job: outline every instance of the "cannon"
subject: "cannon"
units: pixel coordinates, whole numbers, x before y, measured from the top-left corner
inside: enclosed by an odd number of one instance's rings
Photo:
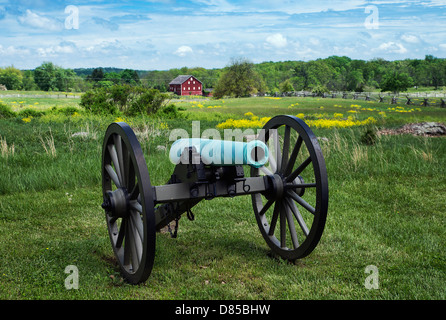
[[[256,221],[261,234],[274,255],[292,261],[306,257],[315,249],[323,233],[328,209],[328,183],[325,161],[317,138],[304,121],[294,116],[280,115],[269,120],[254,141],[247,142],[194,139],[181,139],[174,142],[169,153],[169,158],[176,166],[166,185],[152,186],[148,169],[143,152],[135,134],[128,124],[120,122],[110,124],[105,133],[102,154],[102,206],[113,251],[123,276],[129,283],[136,284],[147,281],[154,264],[157,232],[175,222],[185,213],[192,219],[191,209],[202,200],[209,200],[219,197],[231,198],[241,196],[250,196]]]

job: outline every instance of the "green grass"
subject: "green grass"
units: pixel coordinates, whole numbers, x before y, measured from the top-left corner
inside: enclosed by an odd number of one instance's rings
[[[32,118],[27,124],[20,118],[0,119],[0,135],[9,148],[0,157],[0,284],[0,299],[396,299],[423,299],[442,300],[446,298],[446,257],[444,253],[446,212],[444,204],[446,156],[445,138],[416,137],[408,135],[381,136],[373,146],[361,145],[360,138],[366,128],[340,129],[315,129],[315,135],[329,139],[320,143],[326,160],[330,189],[329,215],[322,240],[311,255],[293,264],[269,256],[269,251],[258,229],[249,197],[203,201],[194,208],[195,222],[184,217],[180,220],[178,239],[171,239],[168,234],[158,234],[155,265],[148,281],[138,286],[129,285],[122,281],[109,241],[101,201],[100,165],[103,135],[107,126],[114,118],[97,118],[81,113],[79,117],[59,114]],[[166,152],[155,150],[158,145],[169,146],[168,129],[181,128],[191,131],[191,120],[200,119],[201,131],[215,126],[230,116],[242,118],[249,111],[260,117],[281,114],[347,113],[353,103],[368,108],[367,102],[337,99],[289,98],[278,99],[251,98],[201,102],[206,106],[221,104],[221,108],[199,108],[190,102],[178,104],[187,118],[174,120],[128,119],[138,136],[145,154],[153,185],[162,185],[168,180],[173,169]],[[446,109],[431,107],[409,113],[389,112],[390,105],[375,104],[376,111],[361,111],[354,115],[360,119],[374,116],[379,120],[378,127],[393,127],[404,123],[432,120],[446,122]],[[79,271],[79,290],[67,290],[64,285],[67,275],[64,271],[68,265],[76,265]],[[379,273],[379,290],[368,290],[364,285],[367,275],[364,270],[370,265],[378,266]],[[87,137],[72,137],[75,132],[89,132]],[[378,118],[379,111],[386,111],[387,118]],[[54,156],[49,150],[54,140]]]

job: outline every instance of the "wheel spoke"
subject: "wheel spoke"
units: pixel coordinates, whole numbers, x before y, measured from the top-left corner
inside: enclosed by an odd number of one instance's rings
[[[130,242],[131,254],[133,271],[135,271],[138,269],[139,265],[140,258],[142,254],[141,244],[141,240],[135,232],[135,227],[133,224],[131,219],[129,219],[128,232],[129,230],[129,238]]]
[[[292,169],[293,168],[297,158],[297,156],[300,150],[303,140],[301,136],[299,136],[295,146],[294,147],[291,155],[287,164],[287,166],[284,172],[285,177],[286,176],[290,174]]]
[[[275,201],[276,200],[272,199],[270,200],[264,205],[262,209],[259,213],[260,216],[264,215],[266,212],[271,206]]]
[[[292,190],[288,190],[287,193],[287,194],[303,207],[308,211],[314,215],[316,211],[314,207],[313,207],[309,204],[303,199],[299,196]]]
[[[133,189],[130,194],[130,200],[134,200],[137,199],[140,194],[139,189],[138,183],[137,181]]]
[[[310,155],[301,165],[286,178],[286,182],[292,182],[306,167],[310,164],[312,160]]]
[[[273,173],[277,172],[277,165],[275,160],[272,154],[270,153],[269,157],[268,158],[269,163],[271,170]],[[269,150],[272,150],[271,145],[274,142],[272,142],[272,140],[271,138],[269,145],[270,143],[270,146],[267,146],[271,149]]]
[[[280,208],[280,204],[277,202],[276,201],[274,209],[270,226],[268,234],[270,236],[274,235],[275,228],[277,221],[279,213]]]
[[[282,157],[281,172],[282,172],[286,169],[288,161],[289,154],[290,138],[290,128],[289,126],[285,126],[285,130],[283,146]]]
[[[140,238],[140,239],[144,239],[143,226],[143,224],[139,213],[135,211],[132,210],[130,214],[130,216],[132,223],[136,229]]]
[[[284,206],[281,202],[280,207],[280,240],[281,248],[286,248],[286,211]]]
[[[316,183],[303,183],[301,184],[287,183],[285,186],[286,189],[293,189],[310,188],[315,188],[317,186]]]
[[[139,213],[143,213],[143,210],[141,204],[136,200],[132,200],[129,202],[130,204],[131,209],[133,209],[139,212]]]
[[[306,237],[308,236],[309,232],[308,228],[296,205],[292,200],[293,199],[286,198],[286,200],[294,215],[303,232]]]
[[[264,166],[259,168],[261,172],[262,171],[265,175],[273,175],[273,174],[269,169]]]
[[[122,246],[123,241],[125,236],[126,230],[126,219],[122,219],[120,228],[118,234],[118,235],[115,246],[117,248],[121,248]]]
[[[281,172],[282,158],[281,154],[279,136],[278,129],[274,129],[273,132],[273,140],[275,151],[277,168],[276,172]]]
[[[108,145],[108,150],[111,157],[113,163],[115,167],[117,176],[118,176],[121,187],[123,179],[122,181],[121,171],[118,159],[118,157],[116,149],[114,145]]]
[[[121,185],[118,177],[116,173],[112,167],[111,165],[107,164],[106,166],[105,164],[105,169],[112,180],[116,186],[117,188],[121,188]]]
[[[297,235],[294,222],[292,215],[292,214],[290,211],[289,203],[284,203],[283,205],[285,209],[286,213],[286,217],[288,222],[288,226],[290,233],[294,249],[295,247],[296,249],[299,245],[298,238],[297,240]]]
[[[120,180],[123,187],[127,187],[127,182],[125,172],[124,155],[123,150],[122,137],[116,134],[113,136],[114,144],[117,154],[117,160],[119,164],[120,174],[121,180]]]
[[[123,264],[129,266],[131,263],[131,244],[130,240],[129,227],[127,227],[127,221],[126,223],[125,232],[124,251],[124,255]],[[123,219],[124,222],[127,219]]]

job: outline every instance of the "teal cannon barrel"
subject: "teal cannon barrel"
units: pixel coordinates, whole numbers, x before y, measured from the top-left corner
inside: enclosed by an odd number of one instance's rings
[[[189,150],[192,146],[199,153],[204,164],[208,165],[219,166],[244,165],[249,165],[255,168],[261,167],[268,161],[269,151],[265,143],[259,140],[255,140],[248,142],[243,142],[219,140],[202,139],[198,138],[194,138],[190,139],[179,139],[172,144],[169,154],[170,159],[172,163],[177,164],[181,163],[181,156],[184,150]]]

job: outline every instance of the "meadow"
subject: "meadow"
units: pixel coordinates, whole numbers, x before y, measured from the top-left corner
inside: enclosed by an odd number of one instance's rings
[[[355,100],[287,97],[281,98],[265,97],[234,99],[203,99],[174,101],[180,112],[180,118],[95,116],[85,113],[76,98],[21,98],[5,97],[0,102],[14,112],[14,116],[0,118],[0,299],[163,299],[222,300],[229,299],[276,300],[313,299],[444,300],[446,296],[446,257],[444,252],[446,235],[445,177],[446,159],[445,137],[427,137],[408,135],[377,135],[372,145],[360,142],[367,129],[395,128],[407,123],[429,121],[446,122],[446,109],[434,106],[423,107],[416,100],[414,105],[393,105]],[[256,223],[250,197],[204,201],[194,208],[195,221],[181,219],[176,240],[165,233],[158,234],[155,264],[151,276],[145,283],[135,286],[123,282],[111,248],[101,203],[101,166],[102,140],[107,126],[114,121],[127,121],[136,133],[144,151],[152,185],[165,184],[174,168],[168,157],[170,129],[181,128],[191,132],[191,122],[199,119],[201,131],[210,128],[261,128],[265,121],[277,114],[291,114],[304,119],[319,138],[327,166],[330,192],[329,209],[326,227],[320,243],[311,255],[293,264],[270,256]],[[79,269],[79,288],[68,290],[65,286],[65,267],[73,265]],[[379,287],[371,290],[366,287],[369,266],[375,266],[379,273]]]

